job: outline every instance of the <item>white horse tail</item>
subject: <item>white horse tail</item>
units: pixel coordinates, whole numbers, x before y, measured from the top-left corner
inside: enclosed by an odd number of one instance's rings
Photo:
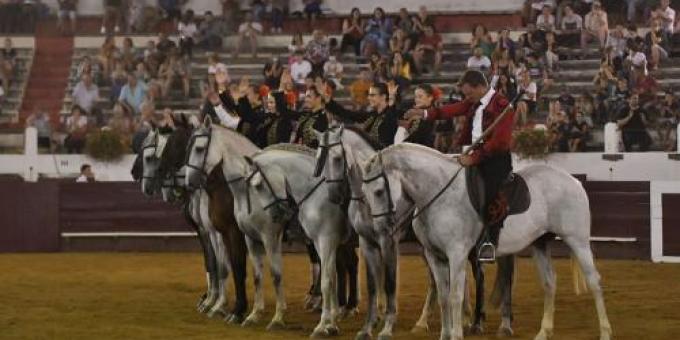
[[[572,256],[570,261],[571,263],[572,273],[573,285],[574,291],[577,296],[581,295],[581,293],[588,293],[589,291],[586,281],[585,276],[582,271],[576,260]]]

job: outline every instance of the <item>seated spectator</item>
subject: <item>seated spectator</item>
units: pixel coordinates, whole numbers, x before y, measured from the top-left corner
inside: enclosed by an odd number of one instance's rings
[[[633,93],[630,98],[626,107],[620,112],[617,124],[622,133],[622,136],[625,152],[633,152],[633,146],[636,145],[639,147],[639,151],[648,151],[649,147],[651,143],[651,139],[647,131],[647,113],[639,104],[639,96],[635,93]]]
[[[214,52],[209,54],[208,59],[208,85],[211,90],[216,90],[217,88],[215,77],[216,73],[219,71],[227,74],[228,79],[228,73],[227,66],[219,61],[219,54]]]
[[[434,17],[430,16],[426,6],[422,4],[419,8],[417,15],[413,16],[412,18],[414,34],[415,34],[414,38],[417,38],[425,33],[426,26],[434,26]]]
[[[594,1],[592,5],[592,10],[586,16],[584,22],[584,29],[582,30],[581,41],[581,48],[585,57],[587,43],[594,38],[599,42],[599,47],[602,48],[605,46],[606,40],[608,33],[608,20],[607,13],[603,10],[600,1]]]
[[[161,60],[163,59],[161,52],[157,48],[156,44],[153,40],[149,40],[146,47],[143,52],[143,62],[146,66],[148,70],[151,74],[153,76],[157,75],[158,68],[160,67]]]
[[[123,0],[104,0],[104,14],[100,31],[101,34],[106,34],[108,30],[110,33],[110,26],[114,24],[113,33],[120,33],[120,28],[122,21],[122,14],[125,13]]]
[[[120,58],[123,62],[126,70],[132,70],[135,68],[137,61],[141,58],[137,50],[134,45],[133,40],[129,37],[124,38],[122,47],[120,51]]]
[[[369,63],[369,68],[371,71],[374,82],[379,83],[386,82],[388,77],[388,65],[387,60],[377,53],[372,53]]]
[[[64,145],[68,153],[76,153],[80,154],[85,146],[87,130],[88,130],[88,120],[83,111],[76,105],[74,105],[71,110],[71,114],[67,118],[65,124],[65,129],[66,137],[64,141]]]
[[[391,38],[393,25],[391,19],[386,16],[384,11],[381,7],[377,7],[374,11],[373,17],[368,20],[365,30],[365,34],[361,44],[362,55],[371,55],[375,50],[382,54],[386,54],[388,50],[389,39]]]
[[[94,78],[97,73],[95,70],[97,65],[93,65],[92,61],[90,56],[86,55],[84,55],[78,65],[76,72],[76,77],[77,79],[81,79],[82,75],[87,74],[93,77],[94,80]]]
[[[550,100],[548,114],[546,121],[546,126],[550,142],[551,149],[559,151],[566,151],[568,148],[566,140],[567,139],[562,137],[567,114],[562,109],[561,104],[556,100]]]
[[[196,44],[201,48],[208,50],[212,50],[220,48],[222,45],[222,32],[223,30],[221,20],[215,19],[211,11],[206,11],[203,17],[203,21],[200,23],[196,37]]]
[[[292,64],[294,57],[294,55],[298,52],[304,55],[306,47],[304,44],[302,33],[298,30],[292,37],[291,43],[288,47],[288,49],[290,56],[288,61],[289,67],[291,63]]]
[[[560,95],[557,99],[559,102],[561,107],[567,112],[573,112],[573,110],[576,104],[576,100],[571,94],[566,86],[563,86],[560,91]]]
[[[344,68],[342,64],[337,59],[336,55],[331,55],[325,63],[323,67],[323,73],[325,78],[333,82],[337,90],[341,90],[345,88],[342,84],[343,72]]]
[[[652,20],[652,25],[650,30],[647,34],[645,38],[646,53],[649,57],[650,61],[649,65],[652,70],[656,70],[659,66],[660,60],[668,58],[670,49],[670,43],[668,39],[668,36],[662,27],[660,19]]]
[[[526,17],[529,22],[535,22],[537,18],[542,11],[546,6],[555,6],[555,0],[529,0],[525,9],[529,13],[525,13]]]
[[[4,103],[5,95],[4,84],[0,83],[0,114],[2,114],[2,106]]]
[[[71,34],[75,34],[76,30],[76,20],[77,16],[76,14],[77,0],[59,0],[58,5],[57,28],[61,34],[66,34],[66,30],[64,21],[68,18],[70,20],[70,24]]]
[[[655,98],[660,89],[659,83],[657,81],[650,73],[637,81],[634,91],[639,94],[639,96],[642,100],[642,102],[645,102],[654,98]]]
[[[264,85],[271,89],[278,89],[280,86],[280,82],[284,69],[278,57],[274,57],[272,60],[266,63],[263,70],[264,80]]]
[[[26,127],[32,127],[36,128],[38,135],[38,147],[46,149],[52,152],[52,128],[49,115],[45,110],[38,108],[35,112],[26,119]]]
[[[556,26],[555,16],[552,13],[552,7],[548,5],[544,5],[541,11],[541,15],[537,17],[536,22],[536,27],[540,30],[547,31],[551,31],[555,30]]]
[[[394,39],[396,34],[399,32],[399,42],[403,44],[400,49],[401,50],[406,52],[414,48],[417,41],[420,35],[420,31],[416,30],[416,21],[419,19],[412,18],[410,14],[406,8],[401,8],[398,15],[392,39]],[[392,52],[395,52],[395,49],[392,49]]]
[[[158,40],[156,46],[158,66],[163,63],[168,56],[174,51],[177,50],[177,44],[173,41],[169,39],[168,35],[164,31],[160,31],[158,36]]]
[[[90,164],[83,164],[80,169],[80,174],[78,178],[76,180],[77,183],[92,183],[96,181],[94,173]]]
[[[525,126],[528,122],[528,117],[536,112],[537,96],[538,89],[536,84],[532,79],[528,70],[524,70],[520,72],[520,78],[518,86],[518,91],[523,91],[524,93],[518,103],[516,113],[516,121],[519,126]]]
[[[419,73],[424,73],[424,68],[425,64],[432,65],[435,75],[438,75],[441,67],[443,48],[443,41],[441,35],[434,32],[433,26],[424,26],[424,33],[420,38],[413,53],[413,57]]]
[[[659,138],[659,142],[664,151],[671,152],[669,151],[674,151],[677,144],[672,135],[677,134],[677,127],[680,122],[680,104],[671,91],[665,93],[664,98],[658,106],[659,117],[657,120],[657,127]]]
[[[501,74],[511,75],[515,74],[516,66],[514,61],[511,55],[510,50],[498,47],[501,49],[496,48],[498,53],[493,53],[496,59],[491,63],[492,73],[494,77],[492,81]],[[468,61],[468,69],[469,67],[469,59]],[[479,62],[476,60],[472,62]]]
[[[124,108],[120,103],[115,103],[112,112],[112,116],[107,123],[107,127],[120,135],[121,141],[125,146],[129,147],[131,142],[132,136],[132,123],[126,112]]]
[[[498,40],[495,46],[494,50],[498,50],[503,51],[507,50],[509,53],[510,59],[515,59],[515,52],[516,44],[510,36],[510,29],[502,29],[498,34]]]
[[[622,59],[627,51],[627,47],[628,41],[623,25],[616,25],[615,30],[611,31],[608,37],[606,47],[609,48],[609,52],[608,56],[610,60],[614,61],[616,59]]]
[[[670,7],[670,0],[661,0],[656,10],[651,13],[651,20],[659,20],[660,22],[661,29],[664,33],[671,36],[674,32],[676,14],[675,10]]]
[[[514,78],[508,73],[502,72],[498,77],[494,87],[496,91],[502,94],[507,98],[511,100],[516,97],[517,93],[517,86]]]
[[[314,30],[312,39],[307,45],[305,58],[310,61],[312,65],[312,72],[315,76],[323,74],[323,68],[324,64],[328,59],[330,54],[330,50],[326,36],[323,31],[316,29],[318,30]]]
[[[568,5],[563,8],[564,14],[561,19],[560,26],[560,32],[557,38],[560,45],[569,46],[578,46],[580,39],[581,31],[583,27],[583,21],[582,17],[575,13],[571,6]]]
[[[140,62],[138,63],[137,63],[135,68],[134,73],[138,80],[143,81],[149,85],[153,82],[155,81],[153,76],[144,62]],[[126,74],[123,78],[127,81]],[[124,83],[121,86],[122,89],[122,86]]]
[[[290,73],[295,84],[299,86],[304,85],[306,79],[312,72],[312,64],[304,58],[301,52],[296,52],[293,57],[293,62],[290,67]]]
[[[347,47],[352,47],[354,52],[357,57],[361,55],[361,44],[364,34],[364,25],[360,10],[356,7],[351,10],[350,17],[344,19],[342,29],[342,38],[340,48],[340,52],[343,54]]]
[[[289,0],[270,0],[271,7],[272,25],[272,33],[282,33],[285,15],[286,10],[289,8]]]
[[[122,89],[118,101],[128,109],[128,111],[135,114],[139,114],[141,110],[141,106],[145,99],[148,90],[147,86],[144,82],[138,81],[137,77],[132,73],[128,73],[128,80],[126,85]]]
[[[103,44],[100,49],[98,57],[100,68],[101,66],[104,77],[108,77],[112,69],[113,69],[115,57],[118,53],[118,49],[115,43],[115,40],[113,36],[107,36]]]
[[[409,86],[413,77],[411,69],[411,64],[406,60],[401,52],[394,52],[390,61],[389,70],[389,78],[395,81],[396,83],[402,91],[407,89]]]
[[[77,83],[72,92],[73,104],[79,107],[86,113],[92,114],[94,109],[96,109],[97,102],[99,99],[99,90],[97,85],[93,84],[91,76],[86,74],[82,76],[81,80]]]
[[[308,24],[310,28],[315,26],[317,18],[322,14],[321,7],[321,0],[303,0],[304,8],[304,12],[308,20]]]
[[[111,83],[110,97],[109,98],[111,103],[115,103],[118,99],[121,91],[123,87],[127,82],[127,72],[125,69],[123,62],[119,60],[120,61],[116,61],[114,69],[110,77]],[[140,78],[136,70],[135,75]]]
[[[159,0],[158,2],[159,6],[163,13],[163,18],[172,21],[172,26],[175,27],[182,16],[181,12],[181,8],[183,1],[181,0]]]
[[[164,98],[168,96],[172,86],[177,81],[181,81],[184,98],[189,98],[190,86],[190,72],[188,64],[177,54],[173,53],[159,69],[159,78],[163,84],[161,94]]]
[[[586,148],[586,142],[590,139],[591,135],[591,131],[593,127],[593,122],[591,117],[586,115],[582,112],[576,110],[575,116],[573,120],[571,130],[570,137],[568,141],[569,147],[569,152],[584,152]]]
[[[474,49],[472,56],[468,58],[467,64],[467,68],[470,69],[485,71],[491,69],[491,62],[489,58],[483,54],[483,49],[478,47]]]
[[[12,81],[14,77],[16,62],[17,52],[13,47],[12,40],[8,37],[4,39],[4,45],[2,50],[0,54],[0,79],[7,92],[8,92]]]
[[[368,105],[368,92],[372,84],[370,71],[363,69],[360,72],[359,76],[350,86],[350,94],[351,100],[354,105],[354,110],[363,109]]]
[[[393,53],[399,52],[400,53],[409,53],[412,44],[410,39],[407,35],[401,28],[397,28],[394,32],[393,36],[390,39],[389,45],[390,47],[390,52]]]
[[[518,47],[521,48],[520,55],[517,57],[524,57],[536,52],[544,51],[546,46],[545,36],[544,32],[542,32],[536,29],[535,25],[531,23],[527,25],[527,31],[521,35],[518,41]]]
[[[647,65],[648,64],[646,55],[642,52],[643,48],[641,39],[638,39],[629,41],[629,49],[628,56],[625,62],[626,65],[630,65],[630,75],[629,79],[632,85],[633,88],[637,82],[643,78],[648,74]]]
[[[195,43],[196,37],[198,33],[198,28],[195,22],[194,17],[194,12],[191,10],[187,10],[182,19],[179,23],[177,27],[178,27],[179,38],[180,56],[185,57],[192,58],[193,54],[193,47]]]
[[[263,27],[260,23],[253,20],[253,13],[248,12],[245,17],[244,22],[239,26],[238,31],[239,37],[233,52],[233,58],[238,58],[240,52],[241,46],[245,40],[248,40],[253,58],[257,58],[257,38],[261,35],[263,31]]]
[[[477,48],[481,48],[483,56],[490,57],[495,49],[495,45],[491,36],[491,35],[485,25],[478,24],[478,25],[474,27],[473,32],[472,39],[470,43],[470,47],[473,52]]]

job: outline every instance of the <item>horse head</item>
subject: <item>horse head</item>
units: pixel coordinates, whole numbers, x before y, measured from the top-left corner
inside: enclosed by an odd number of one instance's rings
[[[188,143],[185,160],[186,172],[186,186],[192,188],[197,188],[205,185],[209,174],[221,160],[221,156],[219,152],[217,143],[212,143],[214,132],[212,125],[212,121],[209,116],[206,116],[204,123],[193,132],[189,138]]]
[[[167,135],[163,135],[155,128],[150,130],[145,139],[140,150],[142,162],[142,190],[145,195],[151,196],[159,189],[160,183],[160,179],[158,176],[158,171],[160,164],[160,156],[167,140]]]
[[[248,156],[244,156],[247,165],[244,170],[244,175],[246,182],[253,194],[253,198],[256,199],[263,209],[270,212],[274,221],[282,222],[286,222],[291,218],[294,213],[290,203],[285,175],[280,169],[274,168],[264,168],[252,158]],[[252,203],[248,202],[249,206]]]
[[[396,203],[402,195],[402,188],[400,178],[392,172],[388,171],[383,160],[382,151],[370,159],[366,164],[361,164],[364,173],[362,189],[371,210],[375,228],[380,231],[391,230],[396,222],[396,216],[397,210]]]
[[[345,200],[349,190],[348,185],[348,173],[350,165],[347,153],[342,141],[344,125],[336,125],[323,132],[316,132],[319,142],[316,158],[316,165],[314,173],[316,177],[323,176],[328,187],[329,199],[335,203],[339,203]]]

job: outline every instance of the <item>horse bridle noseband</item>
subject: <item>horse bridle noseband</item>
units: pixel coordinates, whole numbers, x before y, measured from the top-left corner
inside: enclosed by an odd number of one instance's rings
[[[384,189],[387,196],[387,211],[370,215],[374,218],[387,217],[393,219],[396,214],[396,210],[391,194],[390,186],[389,181],[384,169],[381,165],[381,172],[373,177],[367,179],[363,179],[363,183],[366,184],[370,183],[382,178],[384,180],[384,184],[385,188]]]
[[[347,160],[346,151],[341,140],[337,142],[323,145],[319,144],[319,149],[321,149],[321,154],[315,168],[314,176],[317,177],[321,175],[321,173],[325,167],[327,159],[331,149],[338,146],[341,148],[343,161],[343,177],[334,179],[325,178],[325,182],[329,184],[332,183],[349,183],[349,163]],[[350,200],[364,202],[364,197],[363,195],[359,197],[350,197]],[[328,130],[324,134],[324,142],[328,143]]]
[[[207,179],[209,174],[207,172],[204,168],[206,163],[209,148],[212,141],[212,132],[210,127],[206,133],[196,134],[192,135],[189,141],[188,146],[188,150],[192,149],[196,141],[200,138],[207,138],[207,142],[205,147],[203,156],[200,164],[190,164],[190,158],[191,152],[187,152],[184,163],[187,168],[192,169],[199,172],[203,179]]]

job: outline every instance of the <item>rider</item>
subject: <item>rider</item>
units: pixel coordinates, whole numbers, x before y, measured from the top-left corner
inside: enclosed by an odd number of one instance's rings
[[[328,127],[328,118],[325,112],[323,98],[321,92],[322,88],[314,85],[308,87],[306,92],[304,101],[305,111],[299,118],[297,128],[292,139],[293,143],[302,144],[314,149],[318,147],[319,142],[315,133],[315,131],[326,131]]]
[[[460,164],[466,167],[476,166],[485,183],[485,222],[486,228],[483,242],[479,250],[479,261],[490,262],[495,261],[495,252],[501,227],[507,211],[507,204],[499,195],[500,188],[512,172],[512,163],[510,151],[514,118],[514,112],[511,107],[494,127],[489,131],[490,127],[500,116],[510,103],[508,99],[490,87],[484,74],[478,71],[470,70],[463,75],[458,85],[465,97],[464,101],[425,111],[424,115],[427,120],[435,120],[450,119],[455,116],[465,115],[465,123],[459,141],[459,145],[469,145],[481,138],[481,143],[474,148],[470,153],[461,155],[459,159]]]

